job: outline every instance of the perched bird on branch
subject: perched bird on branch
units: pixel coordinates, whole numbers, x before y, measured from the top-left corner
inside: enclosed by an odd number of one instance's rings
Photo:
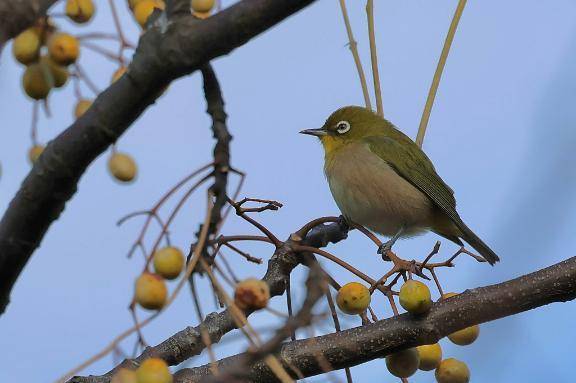
[[[499,260],[498,256],[476,235],[463,222],[456,210],[456,202],[451,188],[441,179],[428,157],[411,139],[394,127],[390,122],[364,107],[348,106],[334,112],[321,128],[304,130],[299,133],[318,136],[325,150],[325,171],[332,194],[340,210],[347,220],[357,223],[391,238],[378,251],[384,255],[389,250],[398,238],[413,236],[427,231],[431,231],[459,245],[463,245],[462,239],[480,253],[491,265]]]

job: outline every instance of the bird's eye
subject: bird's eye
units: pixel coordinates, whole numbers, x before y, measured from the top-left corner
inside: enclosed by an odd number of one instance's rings
[[[347,121],[341,121],[336,124],[336,130],[339,134],[343,134],[349,131],[351,127],[350,123]]]

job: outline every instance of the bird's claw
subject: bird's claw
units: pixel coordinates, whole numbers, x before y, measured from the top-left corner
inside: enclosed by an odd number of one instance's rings
[[[347,219],[342,215],[340,215],[337,222],[340,227],[343,231],[349,231],[351,226]]]
[[[378,254],[385,255],[390,251],[391,251],[392,245],[390,242],[390,241],[387,242],[380,245],[377,251]]]
[[[377,254],[380,254],[382,257],[383,261],[391,261],[390,257],[388,256],[388,252],[392,250],[391,249],[392,247],[390,242],[387,242],[380,245],[377,251]]]

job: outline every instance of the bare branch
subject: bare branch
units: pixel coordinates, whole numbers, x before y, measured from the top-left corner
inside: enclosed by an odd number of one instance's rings
[[[565,261],[539,271],[502,283],[470,290],[451,298],[443,300],[435,304],[427,315],[422,317],[414,317],[409,314],[404,314],[359,327],[309,339],[293,341],[284,344],[277,354],[282,362],[295,367],[306,377],[313,376],[324,372],[314,355],[323,355],[328,363],[336,370],[357,365],[403,349],[419,345],[435,343],[444,336],[469,326],[494,320],[526,311],[555,302],[565,302],[576,298],[576,256]],[[183,369],[175,374],[175,383],[186,383],[199,382],[211,375],[207,365],[195,368]],[[261,363],[257,363],[246,377],[247,382],[276,382],[274,375]],[[226,369],[245,356],[241,354],[220,360],[217,364],[219,369]]]
[[[190,357],[200,354],[205,347],[202,337],[201,328],[205,329],[212,344],[219,342],[223,335],[235,329],[236,325],[233,317],[229,310],[207,315],[203,323],[195,327],[189,327],[175,334],[157,346],[147,348],[141,355],[134,359],[127,359],[103,376],[73,377],[69,383],[108,383],[115,372],[121,367],[132,368],[137,368],[142,361],[151,357],[163,358],[169,365],[178,365]],[[293,242],[289,239],[282,246],[278,247],[269,261],[266,274],[262,279],[269,285],[271,296],[278,296],[285,293],[286,281],[293,269],[300,263],[301,259],[292,249]],[[320,225],[312,229],[302,242],[307,245],[321,248],[329,243],[335,243],[347,237],[348,226],[338,223],[334,223],[327,225]],[[252,312],[245,312],[248,317]]]
[[[378,115],[382,117],[384,116],[383,107],[381,87],[378,64],[378,59],[376,41],[375,36],[374,13],[374,0],[368,0],[366,7],[367,18],[369,37],[371,57],[371,61],[373,80],[377,111]]]
[[[436,94],[451,45],[462,13],[466,4],[466,0],[459,0],[458,4],[452,19],[436,69],[433,78],[421,119],[417,136],[415,141],[418,146],[422,147],[423,142],[431,111],[433,106]]]
[[[348,44],[353,57],[358,74],[360,83],[362,90],[366,108],[372,109],[368,87],[366,78],[357,47],[357,43],[354,37],[348,14],[346,6],[345,0],[340,0],[340,6],[345,25],[349,43]]]
[[[255,363],[264,359],[268,356],[275,354],[281,346],[283,341],[291,335],[298,328],[310,325],[313,317],[312,310],[317,301],[327,292],[326,276],[318,263],[311,264],[309,274],[306,282],[307,294],[300,310],[295,316],[289,318],[284,326],[278,329],[273,337],[257,349],[246,352],[237,365],[230,367],[227,371],[223,371],[209,381],[213,383],[224,383],[232,381],[236,378],[243,379],[250,371],[251,366]],[[286,368],[290,369],[291,365]]]
[[[213,153],[214,161],[214,184],[210,187],[216,197],[209,230],[209,238],[216,233],[221,220],[223,207],[226,203],[228,176],[230,168],[230,150],[229,145],[232,138],[228,130],[226,123],[227,116],[224,107],[224,102],[218,80],[214,71],[211,65],[208,64],[201,68],[203,78],[205,98],[207,103],[207,112],[212,118],[212,130],[216,143]]]
[[[59,217],[67,202],[75,194],[78,181],[89,165],[102,153],[153,103],[170,81],[199,69],[212,59],[226,54],[314,1],[310,0],[244,0],[201,22],[190,15],[183,15],[169,24],[166,30],[156,27],[149,28],[140,39],[136,52],[126,74],[98,96],[88,111],[49,144],[28,175],[0,221],[0,313],[4,313],[14,283],[51,224]]]

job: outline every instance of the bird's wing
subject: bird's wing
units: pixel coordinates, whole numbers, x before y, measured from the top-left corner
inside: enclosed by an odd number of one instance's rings
[[[454,223],[462,222],[456,210],[456,202],[452,190],[440,177],[436,172],[434,166],[423,151],[414,143],[408,138],[401,143],[397,140],[386,136],[373,136],[363,139],[367,142],[369,149],[383,160],[401,176],[429,197]]]

